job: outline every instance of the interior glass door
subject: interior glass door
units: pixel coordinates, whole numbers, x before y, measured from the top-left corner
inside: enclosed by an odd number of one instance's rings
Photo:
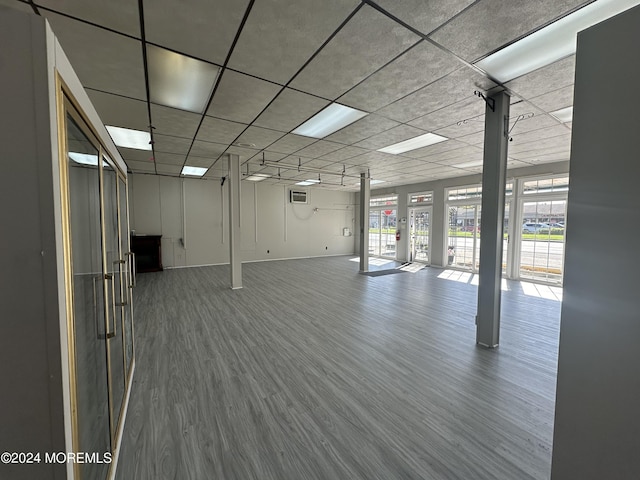
[[[380,218],[380,211],[376,210],[370,210],[369,217],[369,254],[376,256],[381,255],[380,242],[381,225]]]
[[[429,252],[430,240],[430,226],[431,208],[410,209],[410,261],[417,261],[426,263],[430,263],[430,256]]]
[[[106,334],[101,222],[100,191],[100,180],[98,164],[99,152],[95,141],[89,139],[88,130],[79,117],[69,113],[66,117],[66,142],[67,146],[66,165],[72,267],[73,341],[75,374],[75,403],[77,439],[76,451],[93,452],[111,452],[107,373],[107,361],[105,340]],[[76,466],[82,479],[105,479],[108,471],[109,464],[83,463]]]
[[[133,273],[133,259],[130,249],[130,244],[128,214],[127,189],[126,183],[122,176],[118,176],[118,199],[120,230],[120,262],[122,293],[122,309],[124,344],[124,355],[125,369],[127,380],[129,375],[133,356],[133,328],[132,323],[133,307],[132,303]]]
[[[122,271],[123,264],[121,252],[118,201],[118,173],[107,158],[103,157],[102,166],[103,176],[104,254],[103,252],[104,267],[106,274],[110,317],[107,322],[107,338],[110,394],[111,398],[111,430],[114,443],[125,390],[124,330],[123,325],[123,306],[125,302],[123,291]]]

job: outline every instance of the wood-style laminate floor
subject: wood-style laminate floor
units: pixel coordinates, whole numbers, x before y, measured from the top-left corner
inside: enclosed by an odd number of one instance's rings
[[[509,281],[504,292],[500,348],[488,351],[475,345],[476,286],[458,273],[428,268],[412,273],[371,277],[357,274],[358,265],[347,256],[244,264],[244,289],[230,291],[228,266],[200,267],[140,275],[135,302],[136,371],[122,445],[117,479],[230,479],[291,480],[316,479],[503,479],[507,480],[548,479],[550,470],[560,301],[524,294],[538,287]]]

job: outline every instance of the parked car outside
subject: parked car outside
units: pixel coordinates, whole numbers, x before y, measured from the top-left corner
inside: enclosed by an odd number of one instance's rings
[[[548,230],[550,227],[548,224],[544,223],[531,223],[527,222],[523,224],[522,228],[522,232],[525,233],[535,233],[541,230],[546,229]]]

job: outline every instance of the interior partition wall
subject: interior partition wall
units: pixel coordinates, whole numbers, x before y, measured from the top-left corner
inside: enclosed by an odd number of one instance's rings
[[[0,178],[0,191],[3,201],[2,224],[15,235],[3,235],[2,250],[10,253],[0,259],[3,281],[0,298],[3,308],[0,337],[2,392],[0,441],[5,451],[39,453],[40,462],[0,463],[0,479],[109,479],[115,476],[119,445],[135,364],[135,349],[133,340],[132,263],[129,246],[126,166],[64,53],[44,18],[0,8],[0,63],[3,67],[3,86],[0,90],[3,126],[0,130],[1,157],[11,163]],[[45,456],[81,452],[91,456],[91,461],[45,461]]]

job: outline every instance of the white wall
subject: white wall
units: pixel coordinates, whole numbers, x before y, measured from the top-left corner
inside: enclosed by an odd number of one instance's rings
[[[640,123],[638,89],[640,62],[636,46],[640,44],[640,6],[579,34],[576,62],[570,188],[568,199],[566,251],[564,279],[564,300],[562,305],[552,470],[552,480],[640,479],[640,325],[639,283],[640,261],[640,196],[638,186],[640,164],[638,160]]]
[[[354,203],[355,195],[351,193],[309,188],[308,204],[291,204],[288,199],[289,186],[243,181],[241,185],[241,261],[249,261],[345,254],[353,254],[355,249],[354,236],[343,237],[343,228],[348,227],[353,232],[357,213]],[[130,176],[130,190],[131,228],[138,234],[162,234],[163,267],[175,267],[229,263],[228,224],[228,184],[220,185],[220,181],[136,174]]]

